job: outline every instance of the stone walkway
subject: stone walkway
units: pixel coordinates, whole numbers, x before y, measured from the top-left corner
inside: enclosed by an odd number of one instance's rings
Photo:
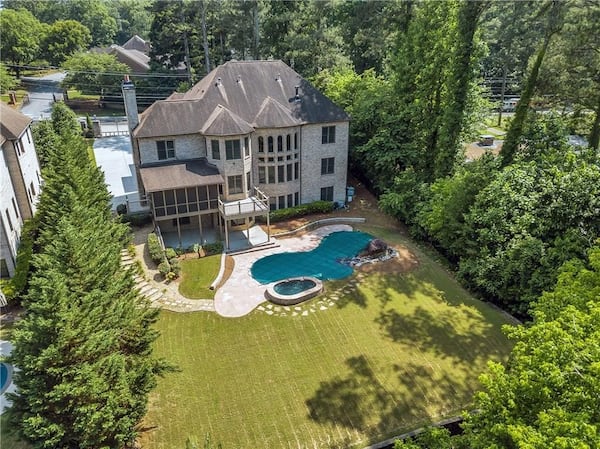
[[[277,240],[276,245],[270,246],[263,250],[249,252],[233,255],[235,267],[231,275],[215,294],[215,299],[197,300],[188,299],[179,294],[176,283],[167,284],[155,280],[158,276],[158,272],[147,267],[144,261],[144,243],[136,242],[136,258],[131,257],[127,249],[122,250],[121,256],[123,267],[132,267],[137,288],[142,296],[148,299],[153,306],[176,312],[216,311],[220,315],[226,317],[241,317],[256,309],[271,315],[307,315],[318,310],[325,310],[339,299],[339,292],[333,291],[305,304],[286,308],[269,304],[260,305],[266,302],[264,294],[267,287],[253,279],[250,273],[251,266],[257,259],[273,254],[283,252],[308,251],[318,246],[323,237],[337,231],[353,231],[350,225],[330,225],[321,227],[303,235]],[[133,266],[139,260],[143,272],[141,276]],[[355,288],[358,277],[349,282],[348,288]]]
[[[144,276],[137,273],[134,274],[134,279],[136,283],[136,287],[141,295],[150,301],[151,305],[176,312],[215,311],[213,300],[191,300],[186,298],[161,284],[149,279],[149,274],[146,270]],[[122,265],[125,267],[132,267],[135,263],[135,259],[130,256],[128,250],[123,248],[121,255]]]

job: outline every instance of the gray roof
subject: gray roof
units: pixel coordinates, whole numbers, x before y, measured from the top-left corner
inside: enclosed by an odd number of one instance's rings
[[[246,123],[259,128],[266,127],[270,128],[294,126],[303,124],[348,121],[349,117],[344,111],[321,93],[297,73],[281,61],[229,61],[215,69],[183,95],[179,94],[157,102],[140,115],[140,123],[134,131],[134,137],[142,138],[202,133],[218,108],[223,108],[233,117],[237,117]],[[225,135],[239,134],[237,129],[240,125],[239,120],[230,120],[231,128],[224,126],[219,130]],[[298,96],[296,99],[296,86],[298,86]]]
[[[178,161],[170,163],[152,166],[148,165],[140,168],[140,174],[145,190],[149,192],[190,187],[203,185],[222,184],[224,180],[216,167],[208,163],[205,158],[185,161]]]
[[[114,44],[104,48],[94,48],[90,51],[97,53],[106,53],[114,55],[118,61],[126,65],[131,69],[132,73],[145,73],[149,71],[150,67],[149,65],[150,57],[140,51],[133,49],[127,49],[118,45]]]
[[[136,50],[141,52],[145,54],[148,54],[150,50],[150,44],[139,36],[135,35],[122,45],[123,48],[129,50]]]
[[[247,134],[253,131],[253,127],[241,118],[219,104],[213,112],[201,130],[202,134],[215,136],[236,135]]]
[[[3,102],[0,102],[0,134],[2,138],[1,141],[18,139],[32,122],[31,118],[15,110],[7,105]]]

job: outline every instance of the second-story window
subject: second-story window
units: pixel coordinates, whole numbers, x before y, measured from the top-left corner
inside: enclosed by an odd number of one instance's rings
[[[332,157],[330,158],[322,158],[321,161],[321,173],[322,175],[329,174],[333,174],[334,172],[334,158]]]
[[[225,141],[226,147],[226,159],[229,160],[241,159],[240,141],[237,139],[233,140],[227,140]]]
[[[212,154],[212,158],[216,160],[220,160],[220,154],[219,141],[217,140],[211,140],[211,146]]]
[[[283,151],[283,138],[281,135],[277,137],[277,151],[279,152]]]
[[[174,143],[172,140],[167,140],[163,141],[156,141],[158,159],[163,160],[175,158],[175,154]]]
[[[264,151],[264,140],[263,136],[259,136],[258,139],[258,151],[259,153],[263,153]]]
[[[234,194],[241,193],[243,192],[242,179],[242,175],[236,175],[232,176],[228,176],[228,188],[229,194]]]
[[[268,152],[273,152],[273,144],[274,146],[273,138],[274,137],[270,136],[268,138]]]
[[[322,127],[322,144],[335,143],[335,126],[324,126],[326,127]]]

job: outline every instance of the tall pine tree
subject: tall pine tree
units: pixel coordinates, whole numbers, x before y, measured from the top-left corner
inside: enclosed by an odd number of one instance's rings
[[[126,240],[127,228],[112,219],[103,175],[88,159],[85,142],[75,135],[72,116],[60,107],[53,116],[61,133],[57,138],[59,143],[48,152],[48,161],[44,171],[46,186],[40,198],[38,252],[33,258],[34,272],[24,305],[25,313],[14,334],[15,348],[10,361],[20,368],[14,378],[19,394],[12,397],[11,420],[22,436],[36,448],[74,447],[83,448],[119,448],[132,442],[136,436],[136,427],[145,414],[148,394],[156,382],[156,377],[169,368],[165,363],[152,357],[151,347],[158,334],[151,328],[158,315],[158,309],[153,309],[136,293],[131,271],[120,266],[120,252]]]

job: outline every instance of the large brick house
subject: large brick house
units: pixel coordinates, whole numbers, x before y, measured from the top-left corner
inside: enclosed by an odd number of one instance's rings
[[[9,277],[14,274],[17,252],[24,220],[31,218],[35,214],[37,201],[41,188],[41,173],[38,158],[35,150],[31,128],[32,119],[12,109],[4,103],[0,101],[0,143],[1,147],[0,156],[0,277]]]
[[[181,233],[181,229],[197,229],[201,236],[206,229],[223,229],[227,243],[228,230],[249,227],[257,216],[268,215],[268,211],[320,200],[344,202],[346,194],[349,116],[282,61],[232,61],[219,66],[185,93],[175,93],[165,100],[156,102],[138,117],[133,83],[123,83],[123,91],[132,137],[133,154],[141,196],[147,198],[156,223],[162,230]]]

